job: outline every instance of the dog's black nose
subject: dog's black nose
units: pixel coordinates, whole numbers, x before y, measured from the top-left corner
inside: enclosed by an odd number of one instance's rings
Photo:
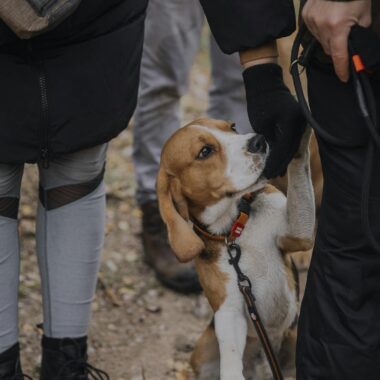
[[[267,146],[266,141],[263,135],[257,134],[248,141],[248,146],[247,148],[249,153],[265,153],[267,149]]]

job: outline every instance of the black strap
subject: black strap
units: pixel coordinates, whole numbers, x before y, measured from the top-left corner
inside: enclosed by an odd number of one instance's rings
[[[99,175],[92,180],[84,183],[78,184],[67,185],[47,190],[40,186],[39,191],[39,198],[42,204],[46,210],[52,210],[64,206],[80,199],[91,193],[99,186],[102,181],[104,177],[105,168],[103,168]]]
[[[248,215],[250,214],[251,210],[251,204],[253,201],[255,196],[253,195],[255,194],[248,194],[248,195],[241,198],[239,202],[238,207],[239,212],[242,212]]]

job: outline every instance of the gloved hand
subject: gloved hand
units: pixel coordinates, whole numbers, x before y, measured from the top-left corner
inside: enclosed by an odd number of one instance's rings
[[[264,171],[264,175],[269,179],[285,174],[288,164],[297,152],[299,145],[307,124],[299,105],[283,82],[282,70],[280,66],[276,64],[268,63],[249,67],[243,73],[246,92],[248,113],[251,124],[255,132],[263,135],[266,139],[270,146],[270,153]]]

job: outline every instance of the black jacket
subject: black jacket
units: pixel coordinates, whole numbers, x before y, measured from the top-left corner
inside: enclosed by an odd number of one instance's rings
[[[126,127],[136,105],[145,13],[148,0],[83,0],[77,11],[54,30],[27,41],[20,40],[0,21],[0,163],[20,163],[51,159],[58,155],[79,150],[109,141]],[[228,53],[259,45],[265,42],[292,32],[295,26],[292,0],[203,0],[203,5],[212,29],[222,49]]]
[[[115,136],[126,127],[136,105],[140,63],[142,50],[144,21],[147,0],[83,0],[77,11],[54,30],[28,41],[19,40],[3,23],[0,28],[0,163],[19,163],[50,159],[60,154],[71,152],[106,142]]]
[[[293,0],[200,0],[213,33],[221,49],[228,54],[256,47],[273,40],[290,35],[295,29],[296,25],[295,18],[295,12],[293,4]]]

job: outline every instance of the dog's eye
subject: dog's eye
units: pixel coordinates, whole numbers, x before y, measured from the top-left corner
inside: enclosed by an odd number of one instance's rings
[[[208,145],[207,145],[202,148],[197,157],[197,159],[205,159],[209,157],[214,151],[213,147]]]
[[[232,131],[236,132],[237,134],[236,124],[234,123],[232,123],[230,127]]]

